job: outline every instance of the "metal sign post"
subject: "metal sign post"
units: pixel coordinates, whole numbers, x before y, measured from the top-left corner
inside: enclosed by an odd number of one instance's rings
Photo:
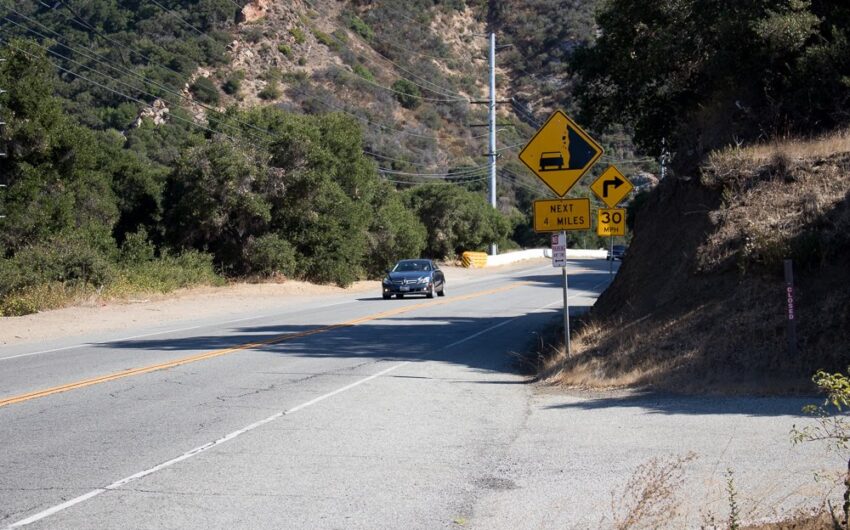
[[[567,357],[571,357],[570,328],[569,322],[568,279],[566,265],[566,261],[562,267],[563,285],[563,297],[564,301],[563,308],[564,334],[564,340],[567,356]],[[562,240],[566,246],[566,231],[562,231],[560,234],[561,242]]]
[[[613,276],[613,263],[614,259],[613,254],[613,241],[614,239],[612,235],[610,238],[609,256],[608,254],[609,262],[609,276]]]

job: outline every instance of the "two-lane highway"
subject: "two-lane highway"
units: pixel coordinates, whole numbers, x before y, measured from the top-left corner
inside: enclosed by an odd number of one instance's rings
[[[506,444],[517,437],[525,419],[529,390],[512,370],[510,352],[526,348],[536,332],[561,309],[560,272],[538,261],[525,267],[504,270],[473,281],[451,283],[446,298],[383,301],[377,296],[342,296],[294,306],[283,300],[274,314],[242,315],[223,321],[135,330],[126,337],[93,337],[75,344],[21,345],[0,350],[0,524],[54,528],[321,527],[436,527],[469,518],[479,489],[490,487],[491,469]],[[571,305],[589,306],[609,280],[606,262],[582,261],[571,265]]]
[[[668,528],[697,528],[728,517],[727,470],[733,469],[741,517],[748,521],[772,519],[795,510],[815,508],[841,491],[838,482],[812,477],[846,469],[846,460],[816,444],[791,445],[790,428],[810,421],[800,409],[818,398],[765,398],[667,395],[648,392],[563,392],[532,386],[514,372],[512,352],[524,350],[548,322],[559,321],[562,298],[560,271],[538,261],[452,282],[447,298],[383,301],[376,293],[282,299],[279,306],[254,314],[242,312],[204,322],[203,314],[133,330],[120,337],[114,331],[80,339],[0,348],[0,528],[445,528],[515,529],[612,528],[628,509],[627,482],[641,465],[693,455],[683,470],[682,487],[672,489]],[[609,280],[606,261],[570,262],[571,305],[578,310],[588,307]]]

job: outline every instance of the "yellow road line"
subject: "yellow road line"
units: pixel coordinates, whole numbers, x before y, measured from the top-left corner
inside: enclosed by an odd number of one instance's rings
[[[237,352],[331,331],[416,310],[475,298],[506,291],[528,284],[530,282],[519,282],[506,286],[450,298],[398,308],[358,318],[341,323],[318,328],[298,333],[281,334],[265,340],[247,343],[228,348],[206,352],[158,364],[129,369],[114,373],[14,396],[0,400],[0,407],[6,406],[56,394],[134,376],[175,367]]]

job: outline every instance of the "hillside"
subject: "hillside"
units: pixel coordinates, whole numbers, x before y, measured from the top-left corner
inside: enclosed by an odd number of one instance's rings
[[[713,152],[696,176],[665,180],[637,212],[634,238],[619,273],[611,287],[601,296],[576,339],[577,354],[570,360],[558,355],[546,367],[547,378],[564,384],[595,387],[646,386],[673,391],[754,391],[765,392],[809,389],[809,378],[817,369],[843,371],[850,360],[846,333],[850,326],[850,290],[846,286],[850,245],[850,136],[846,133],[813,141],[785,142],[746,149],[729,149]],[[782,267],[785,257],[794,260],[798,353],[790,355],[786,344],[786,293]]]
[[[60,305],[69,297],[173,288],[171,267],[187,267],[195,272],[180,277],[175,286],[233,278],[284,277],[343,284],[377,274],[399,257],[419,254],[442,259],[495,243],[503,249],[541,244],[546,238],[531,231],[531,200],[548,194],[515,156],[551,108],[571,105],[574,81],[568,61],[575,49],[593,41],[592,1],[552,15],[556,3],[525,4],[419,0],[412,2],[226,0],[198,1],[63,0],[52,4],[26,0],[7,7],[1,19],[0,116],[8,124],[1,133],[8,157],[0,165],[0,212],[6,231],[0,231],[0,311],[11,314]],[[497,211],[487,205],[487,30],[498,33],[497,84],[498,158]],[[625,171],[655,171],[655,161],[635,156],[626,128],[611,123],[611,130],[598,136],[608,148],[606,161],[617,161]],[[575,234],[577,246],[599,246],[594,233]],[[574,194],[589,195],[586,186],[577,186]],[[131,270],[140,262],[150,271]]]

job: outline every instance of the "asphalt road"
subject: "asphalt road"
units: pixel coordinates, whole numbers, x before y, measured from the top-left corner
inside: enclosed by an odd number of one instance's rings
[[[823,493],[809,486],[812,471],[841,461],[814,448],[791,448],[787,433],[805,400],[690,398],[634,394],[568,395],[540,390],[515,373],[513,352],[525,349],[540,328],[561,314],[560,271],[538,262],[461,283],[448,278],[446,298],[381,301],[380,296],[344,295],[290,305],[284,299],[274,314],[241,314],[220,323],[198,319],[132,331],[127,337],[109,335],[0,348],[0,526],[44,528],[584,528],[607,525],[612,521],[611,496],[646,458],[696,452],[698,457],[689,478],[708,505],[722,514],[724,469],[735,466],[743,497],[761,499],[756,507],[797,507]],[[607,262],[587,260],[570,263],[571,305],[577,310],[588,307],[609,280]],[[693,525],[696,509],[684,521]]]

